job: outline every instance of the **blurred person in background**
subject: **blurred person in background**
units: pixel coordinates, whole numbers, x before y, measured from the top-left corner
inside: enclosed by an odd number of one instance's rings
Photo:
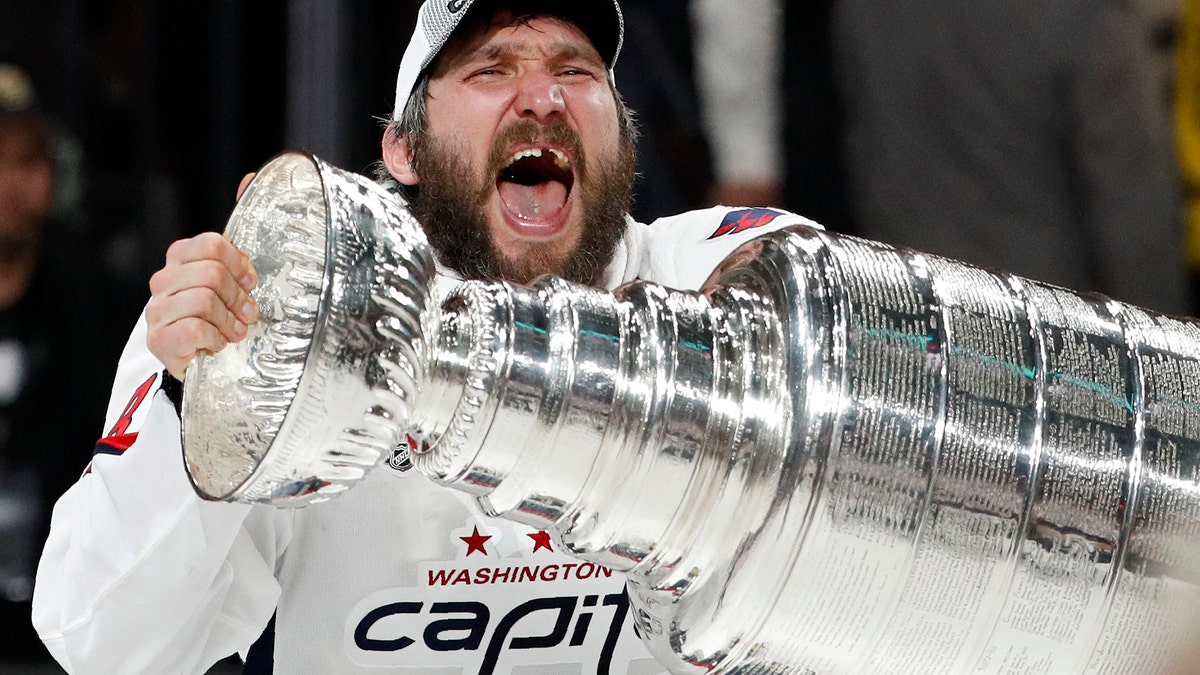
[[[837,230],[1085,291],[1098,291],[1127,302],[1174,314],[1189,311],[1176,177],[1171,163],[1169,118],[1164,114],[1162,62],[1154,57],[1156,6],[1112,0],[953,2],[949,0],[830,0],[818,2],[693,0],[698,84],[717,168],[713,203],[778,203]]]
[[[691,0],[689,6],[697,88],[704,131],[711,147],[713,178],[706,203],[732,205],[773,204],[814,219],[833,231],[855,233],[847,204],[841,145],[841,111],[832,76],[829,25],[833,0],[745,0],[736,4],[725,0]]]
[[[784,165],[781,63],[783,44],[788,41],[780,27],[784,9],[782,0],[746,0],[740,4],[720,0],[693,0],[690,4],[691,29],[695,36],[695,54],[697,82],[705,131],[712,147],[714,182],[708,198],[713,204],[778,204],[782,202]]]
[[[706,135],[702,126],[695,84],[691,37],[687,19],[690,0],[658,0],[653,3],[630,4],[624,8],[625,37],[621,49],[630,61],[638,63],[638,68],[623,69],[615,73],[617,86],[628,106],[636,112],[639,131],[637,142],[639,169],[635,177],[631,215],[641,222],[651,222],[657,218],[702,206],[711,182],[711,159]]]
[[[1075,0],[1047,3],[1036,0],[999,0],[992,2],[837,0],[833,13],[834,70],[846,115],[846,162],[854,217],[862,236],[1011,272],[1083,291],[1096,291],[1162,312],[1185,313],[1188,308],[1177,191],[1159,83],[1144,22],[1128,3],[1117,0]]]
[[[59,138],[48,116],[39,109],[32,81],[24,68],[0,61],[0,543],[0,671],[17,664],[54,663],[32,628],[30,603],[35,566],[48,525],[50,507],[59,494],[76,479],[90,457],[85,451],[100,433],[94,426],[96,417],[103,414],[105,397],[101,386],[109,373],[91,378],[91,358],[101,355],[97,340],[86,340],[94,349],[80,351],[79,340],[100,331],[98,305],[84,295],[92,288],[86,277],[88,266],[70,253],[54,217],[63,206],[57,147]]]

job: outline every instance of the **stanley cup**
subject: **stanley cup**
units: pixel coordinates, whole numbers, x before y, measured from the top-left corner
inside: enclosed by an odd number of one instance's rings
[[[699,294],[637,282],[613,294],[545,276],[528,288],[500,282],[467,282],[436,303],[433,257],[407,207],[372,183],[300,153],[285,153],[264,166],[230,218],[227,234],[253,258],[262,280],[254,295],[264,315],[247,340],[194,363],[184,384],[184,456],[195,489],[206,498],[305,506],[349,488],[411,428],[431,442],[411,460],[430,479],[475,496],[482,511],[551,531],[563,551],[626,573],[633,617],[645,642],[660,663],[677,673],[1042,673],[1135,674],[1195,672],[1200,588],[1200,324],[942,258],[803,227],[767,234],[729,255]]]

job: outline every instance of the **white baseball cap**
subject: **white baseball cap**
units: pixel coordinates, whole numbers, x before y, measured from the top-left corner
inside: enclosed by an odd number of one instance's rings
[[[623,16],[617,0],[426,0],[419,9],[416,27],[405,52],[398,72],[393,120],[400,120],[413,90],[424,71],[434,60],[441,49],[473,6],[495,9],[510,9],[518,14],[532,13],[559,16],[577,25],[589,38],[611,71],[617,59],[623,40]]]

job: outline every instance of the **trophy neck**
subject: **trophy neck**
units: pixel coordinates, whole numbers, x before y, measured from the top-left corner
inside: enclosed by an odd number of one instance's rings
[[[649,555],[675,557],[693,544],[694,531],[678,527],[679,514],[699,508],[709,495],[695,485],[748,480],[727,459],[756,446],[785,447],[775,437],[788,415],[781,330],[772,299],[748,290],[724,289],[710,296],[666,290],[654,284],[635,283],[616,295],[546,277],[530,288],[498,282],[468,282],[448,298],[430,344],[428,380],[423,389],[423,426],[435,440],[413,456],[415,467],[436,481],[474,495],[485,512],[554,532],[571,554],[620,570],[630,570]]]

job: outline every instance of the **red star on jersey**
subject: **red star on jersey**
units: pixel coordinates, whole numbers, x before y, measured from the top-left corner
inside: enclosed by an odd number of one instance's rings
[[[550,535],[545,531],[540,531],[536,533],[527,534],[535,543],[533,553],[544,548],[549,551],[553,551],[550,540]]]
[[[477,551],[487,556],[487,553],[484,547],[485,542],[492,537],[489,535],[480,535],[477,526],[474,526],[472,535],[467,537],[458,537],[468,545],[467,557]]]

